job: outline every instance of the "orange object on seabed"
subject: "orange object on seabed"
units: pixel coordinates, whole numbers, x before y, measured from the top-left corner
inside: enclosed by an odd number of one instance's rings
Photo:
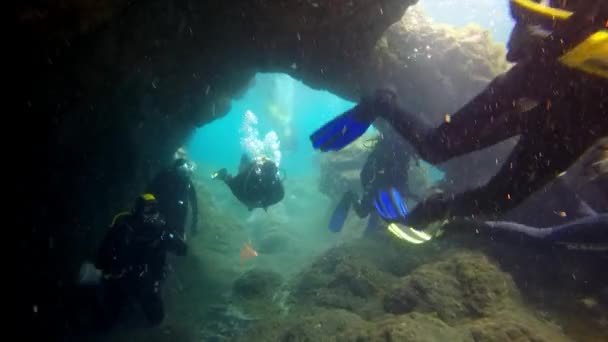
[[[240,251],[240,261],[242,267],[244,263],[247,260],[258,256],[258,252],[252,247],[251,242],[251,241],[248,242],[243,244],[243,245]]]

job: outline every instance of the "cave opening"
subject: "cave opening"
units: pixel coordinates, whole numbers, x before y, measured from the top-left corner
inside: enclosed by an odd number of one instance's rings
[[[244,124],[245,115],[249,110],[257,119],[257,124],[250,124],[251,128],[257,130],[257,138],[262,142],[268,132],[276,132],[280,144],[281,166],[291,175],[309,175],[317,170],[314,160],[315,153],[307,137],[321,125],[356,104],[325,90],[314,89],[287,74],[277,73],[257,73],[246,90],[241,96],[232,100],[230,110],[226,115],[196,130],[187,145],[188,154],[199,166],[207,171],[223,167],[233,170],[237,169],[241,155],[247,148],[241,143],[246,136]],[[367,134],[374,134],[373,126]]]

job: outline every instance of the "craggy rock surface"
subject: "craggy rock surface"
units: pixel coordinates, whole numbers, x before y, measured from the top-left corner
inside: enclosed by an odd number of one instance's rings
[[[384,307],[387,312],[398,314],[414,311],[435,312],[443,321],[450,322],[467,317],[477,318],[487,316],[504,307],[515,293],[514,284],[508,275],[500,271],[497,267],[482,256],[473,254],[458,254],[447,260],[421,266],[409,275],[403,278],[395,288],[384,297]]]
[[[301,341],[376,341],[380,340],[423,341],[571,341],[558,326],[545,320],[538,312],[522,304],[519,291],[510,275],[501,270],[494,260],[479,252],[450,249],[439,251],[431,244],[404,249],[381,236],[376,239],[356,241],[331,250],[319,258],[290,285],[289,311],[280,316],[269,316],[246,330],[238,340]],[[397,258],[406,261],[411,258],[410,269],[397,275],[393,266]],[[384,248],[382,255],[373,252],[372,246]]]

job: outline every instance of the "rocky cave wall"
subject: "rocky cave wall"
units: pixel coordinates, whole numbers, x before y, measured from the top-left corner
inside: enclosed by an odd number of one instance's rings
[[[17,128],[27,127],[32,149],[15,153],[32,165],[29,176],[35,184],[26,184],[22,192],[34,209],[23,221],[25,237],[22,247],[28,259],[25,263],[32,287],[44,287],[51,295],[41,293],[27,298],[34,303],[53,297],[46,305],[59,308],[60,293],[83,257],[91,257],[113,213],[128,206],[150,176],[170,160],[174,150],[185,142],[194,129],[227,113],[231,100],[243,93],[256,71],[286,72],[314,87],[326,89],[353,101],[385,81],[395,82],[408,107],[435,122],[456,109],[506,66],[500,62],[503,52],[495,47],[476,49],[477,41],[490,41],[481,30],[461,31],[454,38],[445,33],[447,28],[424,31],[425,19],[418,14],[399,21],[415,0],[255,1],[230,2],[181,0],[121,1],[40,1],[19,4],[16,27],[18,33]],[[430,40],[441,38],[451,48],[443,58]],[[438,68],[448,60],[466,65],[465,70]],[[445,99],[428,103],[416,100],[425,97]],[[428,44],[431,58],[425,56]]]

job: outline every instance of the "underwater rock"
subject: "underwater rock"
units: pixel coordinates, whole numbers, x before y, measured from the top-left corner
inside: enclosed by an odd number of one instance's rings
[[[511,278],[482,253],[451,248],[439,252],[430,244],[421,249],[390,243],[381,239],[362,239],[331,249],[286,286],[291,288],[290,311],[284,316],[272,316],[258,322],[247,330],[239,341],[246,337],[272,341],[474,341],[569,341],[559,327],[540,318],[520,301],[520,295]],[[393,276],[390,265],[398,260],[415,259],[406,275],[400,278]]]
[[[389,318],[374,322],[365,321],[357,315],[347,311],[338,309],[316,309],[304,314],[300,314],[284,320],[263,322],[248,330],[239,337],[236,341],[355,341],[359,342],[376,341],[403,341],[407,342],[446,341],[465,342],[474,341],[470,333],[465,329],[460,330],[449,326],[440,320],[428,315],[415,313],[403,316]]]
[[[436,312],[441,319],[447,322],[451,322],[466,318],[474,318],[487,316],[502,308],[517,292],[510,276],[500,270],[484,256],[478,253],[464,252],[450,256],[449,260],[444,260],[421,266],[410,274],[402,279],[400,283],[383,298],[384,309],[389,313],[400,314],[414,311],[431,312]]]
[[[210,307],[204,318],[199,337],[202,341],[225,341],[230,340],[237,336],[240,332],[248,327],[258,319],[248,316],[238,308],[232,305],[215,305]]]
[[[512,310],[505,310],[494,316],[477,320],[464,326],[469,329],[476,342],[493,342],[512,341],[543,342],[554,341],[559,342],[572,340],[565,336],[559,327],[546,321],[542,321],[517,307]]]
[[[355,314],[345,310],[335,309],[315,309],[306,313],[298,313],[284,319],[274,320],[268,320],[260,323],[244,332],[236,341],[278,341],[285,342],[308,341],[312,342],[321,341],[338,341],[341,332],[350,330],[356,327],[363,327],[369,324]],[[341,339],[345,341],[349,339]]]
[[[320,172],[319,185],[319,191],[337,200],[342,196],[345,191],[350,190],[358,192],[362,191],[360,177],[360,171],[364,164],[370,151],[360,139],[341,150],[331,153],[321,154],[319,161]]]
[[[463,329],[454,328],[437,318],[429,315],[418,313],[412,313],[407,315],[386,319],[375,323],[375,324],[362,325],[361,329],[357,326],[353,326],[354,329],[346,331],[338,336],[337,341],[355,341],[359,342],[370,341],[394,341],[417,342],[445,341],[464,342],[471,342],[475,341],[469,332]]]
[[[233,291],[237,296],[247,299],[270,297],[282,282],[282,278],[278,273],[271,271],[258,269],[254,269],[245,273],[234,282]]]
[[[370,297],[376,293],[377,289],[370,279],[372,277],[368,274],[369,272],[364,268],[357,268],[354,264],[341,263],[336,266],[335,273],[335,279],[328,285],[331,287],[337,287],[342,286],[348,289],[353,295],[364,298]]]
[[[379,269],[377,262],[382,259],[373,258],[374,247],[381,246],[369,240],[358,240],[333,249],[315,261],[309,269],[299,274],[293,281],[294,290],[292,294],[293,300],[300,305],[308,305],[313,304],[318,307],[346,309],[356,313],[363,317],[372,317],[377,314],[382,314],[380,295],[386,291],[395,277]]]

